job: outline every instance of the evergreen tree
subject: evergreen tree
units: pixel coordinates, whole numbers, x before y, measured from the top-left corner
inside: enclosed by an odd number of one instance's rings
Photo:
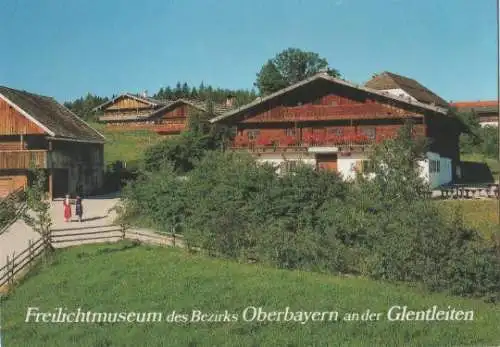
[[[190,98],[197,99],[198,97],[198,93],[196,87],[193,86],[190,93]]]
[[[173,92],[170,86],[167,86],[165,89],[164,94],[165,92],[165,99],[173,99]]]
[[[182,96],[182,87],[180,82],[177,82],[174,92],[174,97],[177,98],[181,98]]]
[[[188,85],[187,82],[184,82],[183,86],[182,84],[182,98],[189,98],[190,94],[190,90]]]

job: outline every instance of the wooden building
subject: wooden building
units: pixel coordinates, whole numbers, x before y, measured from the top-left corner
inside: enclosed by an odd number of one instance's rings
[[[119,96],[97,107],[95,111],[100,112],[99,121],[105,123],[110,130],[120,131],[141,130],[151,130],[162,135],[167,135],[178,134],[186,128],[189,115],[195,112],[208,112],[208,103],[205,101],[186,99],[168,100],[158,100],[147,97],[128,93]],[[214,104],[212,111],[216,116],[228,110],[232,107],[233,98],[230,95],[224,105]]]
[[[445,108],[449,108],[449,104],[443,99],[417,81],[413,79],[390,72],[386,71],[379,74],[375,74],[369,81],[365,83],[365,87],[377,90],[395,96],[399,98],[406,99],[411,102],[420,102],[426,104]]]
[[[432,186],[448,183],[455,177],[459,163],[459,150],[458,143],[461,126],[457,119],[449,116],[446,108],[422,102],[409,97],[353,84],[344,80],[333,78],[325,73],[320,73],[312,77],[234,110],[212,119],[211,123],[221,123],[234,128],[236,134],[232,146],[233,150],[243,150],[252,152],[259,161],[273,163],[280,171],[295,167],[299,161],[313,165],[320,169],[336,170],[346,179],[352,179],[357,171],[363,170],[370,146],[375,143],[396,135],[400,127],[409,119],[413,120],[418,134],[428,137],[431,141],[430,148],[426,159],[421,162],[422,174]]]
[[[30,180],[29,167],[35,167],[45,169],[48,177],[47,188],[51,197],[61,197],[67,193],[74,194],[90,194],[102,186],[104,165],[103,148],[105,140],[103,136],[65,107],[52,98],[0,86],[0,195],[5,195],[12,191],[29,184]]]
[[[477,118],[481,126],[491,126],[498,127],[498,119],[499,115],[498,110],[498,101],[468,101],[454,102],[450,104],[454,107],[460,112],[470,112],[474,114]]]

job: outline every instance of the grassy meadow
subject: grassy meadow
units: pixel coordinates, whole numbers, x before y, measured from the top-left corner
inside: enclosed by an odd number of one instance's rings
[[[145,149],[150,146],[158,142],[158,141],[163,138],[154,132],[146,130],[128,131],[121,132],[117,131],[110,131],[106,129],[105,125],[98,123],[91,123],[91,125],[105,136],[107,140],[104,149],[104,158],[107,163],[112,163],[116,161],[133,162],[140,159]]]
[[[459,209],[462,213],[465,225],[474,228],[480,232],[481,232],[484,237],[489,238],[498,227],[498,201],[493,199],[487,200],[446,200],[436,201],[439,206],[440,210],[445,218],[452,218],[455,210]]]
[[[360,278],[338,277],[299,271],[278,270],[257,265],[243,264],[191,254],[179,249],[135,245],[130,242],[112,245],[90,245],[58,251],[50,266],[36,268],[2,303],[2,346],[77,346],[81,347],[110,346],[330,346],[407,346],[500,345],[500,309],[491,304],[438,294],[424,294],[416,288],[400,285],[383,283]],[[193,309],[208,313],[236,313],[240,319],[232,322],[178,323],[159,322],[149,323],[25,323],[27,307],[38,307],[41,313],[51,311],[58,307],[65,307],[68,311],[119,312],[162,312],[165,318],[171,311],[191,315]],[[435,305],[446,310],[448,306],[466,311],[474,310],[474,321],[389,322],[386,317],[387,309],[394,305],[407,306],[416,310],[424,310]],[[339,311],[339,321],[310,321],[305,324],[294,322],[246,322],[241,319],[241,312],[248,306],[262,307],[265,311],[281,311],[288,307],[294,311]],[[363,312],[367,310],[383,313],[379,321],[345,321],[341,318],[348,312]]]

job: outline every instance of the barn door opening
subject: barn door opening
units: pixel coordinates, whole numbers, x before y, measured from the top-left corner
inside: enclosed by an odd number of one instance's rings
[[[52,176],[52,180],[53,198],[62,198],[68,193],[69,189],[69,169],[53,169]]]

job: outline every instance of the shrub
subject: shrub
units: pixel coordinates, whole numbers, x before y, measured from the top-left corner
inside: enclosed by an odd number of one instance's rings
[[[500,291],[500,246],[494,247],[482,240],[474,230],[464,227],[459,212],[451,223],[444,220],[427,197],[428,187],[419,174],[417,162],[425,149],[425,142],[413,138],[413,127],[409,124],[402,128],[399,138],[386,141],[376,146],[371,157],[374,177],[369,178],[359,175],[354,183],[345,183],[334,173],[314,170],[303,165],[284,175],[276,175],[274,167],[257,163],[250,155],[206,150],[198,157],[188,157],[192,169],[183,181],[178,179],[179,167],[175,161],[152,172],[145,172],[138,181],[128,186],[125,191],[127,210],[138,216],[145,216],[148,221],[164,231],[169,231],[181,219],[183,223],[185,239],[189,247],[199,247],[214,256],[257,260],[281,268],[364,275],[373,278],[392,281],[418,282],[433,290],[446,290],[454,294],[488,296],[490,300],[496,300]]]
[[[154,172],[144,172],[138,177],[136,181],[132,181],[123,189],[123,200],[127,215],[127,221],[133,221],[138,219],[147,226],[156,228],[160,231],[165,232],[171,232],[179,223],[184,213],[186,202],[183,195],[184,191],[185,182],[178,177],[175,173],[172,165],[166,165]]]

